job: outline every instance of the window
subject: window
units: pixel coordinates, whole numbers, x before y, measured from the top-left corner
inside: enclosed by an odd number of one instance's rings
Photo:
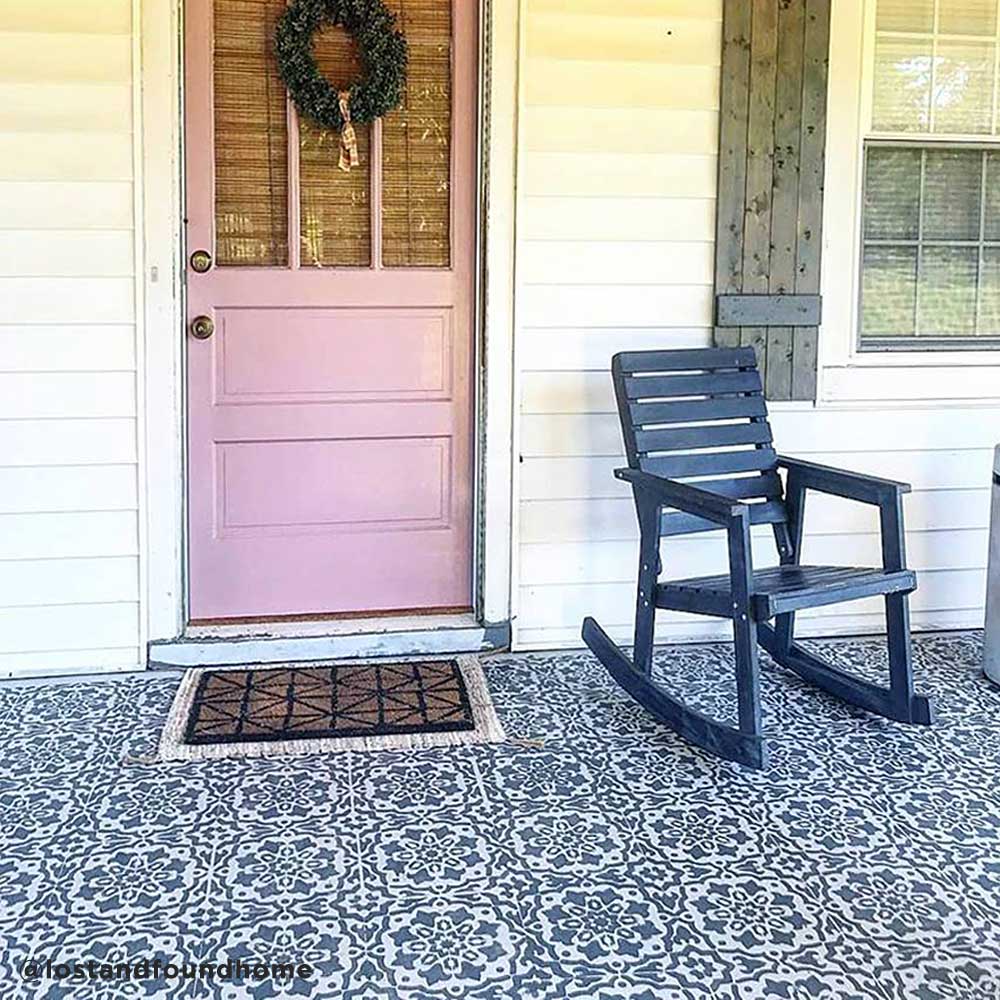
[[[864,191],[860,337],[862,349],[945,349],[1000,347],[1000,121],[998,117],[1000,34],[997,0],[877,0],[871,99],[871,119],[864,150]]]

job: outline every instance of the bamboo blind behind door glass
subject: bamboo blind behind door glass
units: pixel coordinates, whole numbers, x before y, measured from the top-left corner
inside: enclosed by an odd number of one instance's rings
[[[383,120],[383,263],[388,267],[449,267],[451,262],[451,199],[452,33],[451,0],[389,0],[410,47],[406,94],[403,105]]]
[[[361,164],[347,173],[339,169],[340,137],[338,133],[321,129],[300,116],[301,266],[369,266],[371,262],[370,151],[370,125],[355,125]],[[314,50],[318,65],[327,79],[337,87],[346,86],[362,73],[355,46],[341,27],[325,28],[317,37]]]
[[[216,263],[221,266],[282,266],[288,264],[287,133],[285,89],[277,73],[273,53],[275,24],[285,6],[284,0],[215,0],[214,15],[215,60],[214,65]]]

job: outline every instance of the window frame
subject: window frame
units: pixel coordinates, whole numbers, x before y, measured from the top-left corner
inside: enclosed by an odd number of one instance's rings
[[[862,326],[863,275],[866,242],[864,235],[864,205],[867,177],[868,149],[880,147],[908,148],[925,152],[936,148],[994,151],[1000,154],[1000,135],[940,133],[923,133],[908,131],[880,131],[873,128],[877,29],[876,23],[878,0],[866,0],[865,7],[862,107],[860,126],[860,213],[858,221],[857,268],[858,279],[856,287],[857,305],[853,330],[857,352],[863,355],[886,352],[915,353],[988,352],[1000,350],[1000,332],[985,336],[939,335],[935,336],[905,335],[864,337]],[[993,123],[997,122],[1000,96],[1000,4],[998,4],[997,25],[993,36],[981,36],[983,42],[992,39],[994,46],[994,74],[991,101]],[[932,39],[932,71],[930,87],[933,96],[934,83],[933,62],[941,35],[937,32],[941,0],[934,0],[934,19]],[[976,289],[977,301],[981,294],[982,273],[980,268]],[[905,39],[909,32],[889,32]],[[918,242],[918,282],[919,278],[919,255],[923,245]],[[963,40],[980,36],[953,36]],[[933,122],[933,102],[929,110]],[[981,229],[979,243],[985,238]],[[945,34],[945,39],[952,39],[953,35]]]
[[[970,349],[957,349],[950,343],[945,350],[913,349],[911,340],[893,350],[860,349],[860,305],[864,148],[872,115],[876,8],[874,0],[832,0],[824,208],[824,234],[822,288],[824,314],[819,343],[818,400],[834,404],[876,399],[980,401],[1000,398],[1000,346],[975,345]],[[880,372],[894,368],[899,374],[890,379]],[[900,138],[913,140],[912,133]]]

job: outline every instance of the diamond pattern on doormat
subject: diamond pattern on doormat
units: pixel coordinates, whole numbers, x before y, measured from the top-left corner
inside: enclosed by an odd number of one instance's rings
[[[162,759],[201,759],[208,757],[320,752],[331,749],[373,749],[493,741],[502,736],[477,659],[470,657],[437,661],[289,664],[229,669],[189,670],[181,686],[160,747]]]

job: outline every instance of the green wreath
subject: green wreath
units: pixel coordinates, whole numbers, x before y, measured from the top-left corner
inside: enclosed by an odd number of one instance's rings
[[[401,105],[405,88],[408,52],[405,36],[396,26],[396,18],[382,0],[292,0],[277,25],[275,49],[279,73],[300,113],[321,127],[341,132],[345,124],[340,105],[340,91],[350,91],[350,119],[355,123],[368,123],[386,115]],[[325,25],[339,25],[351,36],[357,46],[363,68],[361,79],[337,87],[321,74],[313,53],[314,36]]]

